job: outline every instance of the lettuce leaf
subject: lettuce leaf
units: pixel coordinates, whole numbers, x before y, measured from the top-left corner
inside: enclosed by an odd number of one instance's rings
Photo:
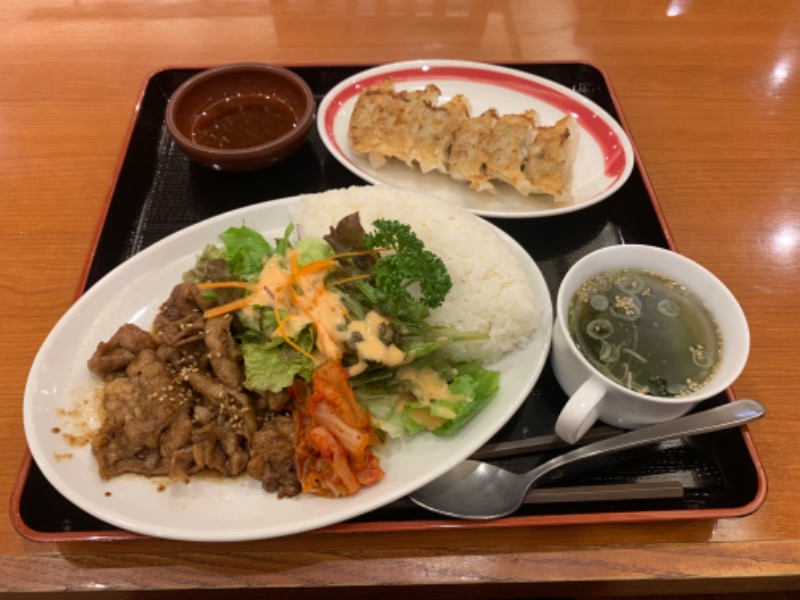
[[[486,369],[474,362],[465,362],[452,365],[435,358],[419,361],[424,366],[433,367],[448,383],[449,398],[427,401],[414,396],[415,386],[399,382],[396,378],[375,378],[354,387],[357,399],[370,411],[376,425],[392,437],[401,437],[405,432],[412,435],[426,429],[437,435],[449,435],[461,427],[476,413],[492,400],[499,389],[500,372]]]
[[[392,389],[386,386],[373,385],[360,388],[355,392],[356,398],[361,405],[368,410],[372,418],[372,423],[374,427],[383,431],[393,438],[399,438],[404,436],[406,432],[402,417],[402,410],[398,410],[398,390],[396,386]]]
[[[302,267],[316,260],[326,259],[332,257],[334,252],[329,244],[320,238],[309,237],[301,239],[297,244],[296,248],[299,253],[298,264]]]
[[[314,369],[313,362],[285,344],[274,346],[266,346],[259,344],[247,343],[240,346],[244,358],[245,372],[245,387],[252,390],[278,392],[292,384],[296,375],[306,380],[310,380]]]
[[[496,394],[499,389],[500,379],[499,372],[485,369],[473,363],[459,365],[457,368],[462,372],[449,385],[450,391],[454,394],[463,396],[472,400],[447,405],[456,414],[453,418],[449,419],[439,428],[433,432],[438,435],[448,435],[455,431],[468,421],[472,415],[480,411]],[[433,409],[433,414],[438,414],[438,407]]]
[[[261,234],[244,225],[240,227],[231,227],[220,234],[225,246],[227,260],[233,273],[244,281],[261,273],[263,265],[263,257],[272,255],[273,251],[272,247]]]
[[[226,254],[225,249],[212,244],[208,244],[197,258],[194,266],[183,274],[183,280],[196,283],[212,281],[223,281],[231,279],[232,276],[226,258]]]

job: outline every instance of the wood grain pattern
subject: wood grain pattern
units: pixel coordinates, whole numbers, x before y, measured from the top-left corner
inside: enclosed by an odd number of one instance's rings
[[[169,66],[196,66],[250,60],[292,65],[375,63],[416,58],[454,58],[495,62],[566,60],[591,62],[607,72],[678,249],[713,270],[737,295],[749,317],[753,336],[751,361],[735,387],[738,396],[758,398],[768,409],[768,417],[750,428],[770,481],[768,500],[756,514],[736,520],[497,530],[297,537],[255,543],[216,545],[145,541],[108,544],[39,544],[21,538],[6,519],[0,526],[0,591],[48,592],[105,590],[109,596],[131,597],[137,591],[183,590],[181,596],[207,597],[215,590],[239,590],[242,598],[270,588],[272,597],[418,597],[617,597],[621,595],[777,592],[800,589],[800,451],[800,412],[796,408],[796,374],[800,356],[800,322],[796,303],[800,266],[800,4],[789,1],[694,2],[690,0],[550,1],[441,0],[398,2],[359,0],[231,0],[226,3],[112,0],[8,0],[0,13],[0,273],[2,359],[0,366],[0,493],[9,497],[24,450],[21,403],[27,372],[40,343],[73,299],[141,85],[151,72]]]

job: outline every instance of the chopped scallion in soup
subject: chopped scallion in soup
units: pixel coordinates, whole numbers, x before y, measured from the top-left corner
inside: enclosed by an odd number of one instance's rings
[[[570,334],[580,350],[593,366],[610,379],[634,391],[654,396],[677,397],[687,395],[705,385],[717,370],[722,350],[722,342],[716,321],[704,303],[681,283],[646,270],[621,269],[607,271],[588,280],[579,287],[570,304],[568,317]]]

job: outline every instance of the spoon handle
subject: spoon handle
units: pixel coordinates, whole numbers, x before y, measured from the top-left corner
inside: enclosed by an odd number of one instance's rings
[[[742,425],[761,418],[765,413],[765,408],[757,401],[750,399],[740,399],[720,406],[693,414],[628,432],[575,449],[548,461],[529,472],[526,478],[532,483],[541,476],[565,465],[593,457],[600,454],[606,454],[643,446],[678,437],[697,435],[730,428],[737,425]]]

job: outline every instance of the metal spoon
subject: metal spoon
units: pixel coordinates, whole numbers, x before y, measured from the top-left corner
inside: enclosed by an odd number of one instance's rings
[[[614,437],[581,447],[554,458],[525,473],[516,474],[487,463],[468,460],[411,494],[410,499],[419,506],[447,516],[468,519],[492,519],[506,516],[516,511],[520,507],[529,488],[542,476],[562,466],[586,459],[643,446],[678,437],[696,435],[736,427],[761,418],[765,413],[764,407],[755,400],[741,399],[721,406],[665,422],[620,434]]]

